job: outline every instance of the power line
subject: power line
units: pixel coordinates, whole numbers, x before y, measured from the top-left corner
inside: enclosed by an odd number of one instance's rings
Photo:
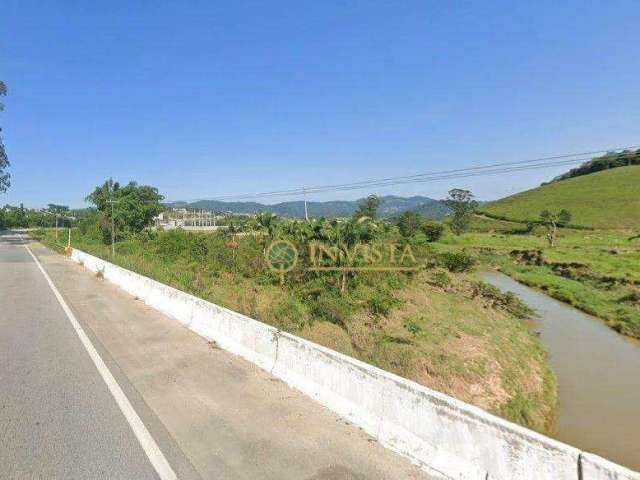
[[[405,176],[401,176],[367,180],[358,182],[291,189],[266,192],[228,195],[197,200],[216,200],[220,201],[235,200],[242,200],[269,197],[303,195],[311,193],[318,193],[353,190],[374,187],[380,187],[404,184],[423,183],[448,179],[473,177],[509,173],[518,171],[531,170],[564,166],[585,162],[593,159],[592,155],[612,152],[618,150],[631,150],[639,148],[639,146],[627,146],[629,147],[614,148],[578,153],[552,156],[519,161],[489,164],[459,169],[439,171]],[[634,155],[638,152],[624,151],[616,154],[618,157]]]

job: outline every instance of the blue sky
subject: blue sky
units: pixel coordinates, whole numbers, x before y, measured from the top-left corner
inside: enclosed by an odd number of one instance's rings
[[[156,185],[168,199],[190,199],[402,175],[640,143],[640,44],[637,40],[640,11],[638,0],[620,1],[453,2],[407,1],[201,1],[51,1],[3,0],[0,18],[0,76],[10,88],[1,118],[14,186],[0,201],[36,206],[51,202],[82,206],[85,195],[107,177]],[[485,200],[528,188],[560,172],[556,170],[380,189],[375,193],[443,197],[451,187],[468,187]],[[357,198],[371,191],[318,194],[314,199]]]

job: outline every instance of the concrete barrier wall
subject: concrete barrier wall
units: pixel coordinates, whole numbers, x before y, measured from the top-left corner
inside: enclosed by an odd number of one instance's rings
[[[639,474],[489,414],[480,409],[395,375],[216,305],[74,249],[71,257],[93,272],[102,272],[103,277],[221,347],[254,363],[362,428],[388,448],[406,456],[430,473],[445,479],[502,480],[640,480]]]

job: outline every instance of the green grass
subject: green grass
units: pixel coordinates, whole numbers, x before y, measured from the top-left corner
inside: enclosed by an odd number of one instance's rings
[[[509,221],[491,218],[478,214],[473,216],[470,227],[470,231],[477,232],[491,233],[498,232],[504,233],[509,232],[517,232],[526,230],[526,225],[520,222]]]
[[[164,283],[257,319],[479,406],[491,412],[547,434],[552,428],[556,402],[556,380],[547,364],[546,355],[539,342],[514,312],[522,312],[522,306],[492,289],[480,288],[471,274],[446,272],[438,265],[418,274],[367,273],[350,276],[347,293],[341,295],[339,276],[331,273],[289,274],[281,287],[278,276],[264,267],[262,239],[239,236],[235,250],[227,248],[228,239],[216,234],[202,234],[173,231],[133,235],[117,244],[115,263]],[[111,261],[109,247],[74,230],[72,243],[75,247]],[[40,232],[35,236],[57,249],[52,232]]]
[[[549,248],[540,231],[525,235],[513,235],[493,233],[469,233],[459,237],[447,236],[438,246],[442,249],[466,249],[476,253],[485,264],[498,267],[518,281],[539,289],[553,297],[572,305],[590,314],[602,318],[609,326],[626,335],[640,338],[640,303],[637,296],[640,289],[640,239],[630,240],[629,234],[612,231],[561,230],[556,248]],[[514,251],[526,252],[537,256],[540,251],[541,264],[523,260],[522,254],[514,255]]]
[[[483,205],[481,210],[488,214],[510,220],[523,221],[538,219],[540,212],[546,209],[556,211],[567,209],[573,214],[572,224],[599,229],[640,229],[640,166],[629,166],[595,173],[548,184]]]

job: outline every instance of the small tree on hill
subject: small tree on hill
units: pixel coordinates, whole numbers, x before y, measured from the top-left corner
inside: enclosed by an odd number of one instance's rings
[[[470,191],[461,189],[453,189],[449,191],[449,196],[445,203],[452,211],[450,225],[451,230],[454,234],[459,235],[467,231],[471,221],[473,213],[478,206],[478,202],[474,200],[474,196]]]
[[[542,224],[546,229],[546,237],[550,247],[554,247],[556,243],[557,233],[558,227],[566,225],[571,221],[572,215],[568,210],[563,209],[558,212],[550,212],[549,210],[545,210],[540,213],[540,220]]]

